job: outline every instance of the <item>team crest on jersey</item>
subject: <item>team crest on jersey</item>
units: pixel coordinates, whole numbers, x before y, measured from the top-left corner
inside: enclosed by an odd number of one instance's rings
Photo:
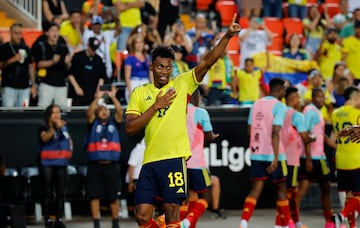
[[[102,129],[102,125],[100,124],[96,126],[96,133],[101,133]]]
[[[112,133],[116,130],[115,129],[113,125],[109,125],[108,127],[108,131],[111,133]]]

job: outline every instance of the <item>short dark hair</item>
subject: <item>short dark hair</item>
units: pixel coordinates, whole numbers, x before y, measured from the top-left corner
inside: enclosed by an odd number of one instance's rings
[[[254,59],[252,58],[246,58],[245,60],[245,64],[250,61],[250,62],[254,63]]]
[[[21,28],[24,26],[20,23],[13,23],[10,27],[10,31],[11,31],[15,28],[17,28],[17,27]]]
[[[159,46],[152,50],[151,55],[152,55],[152,59],[153,63],[154,61],[157,57],[167,58],[171,58],[171,60],[174,60],[174,51],[169,47],[163,46]]]
[[[71,16],[72,15],[76,13],[82,14],[82,12],[79,8],[75,8],[71,10],[69,15]]]
[[[284,80],[280,78],[272,78],[270,81],[269,85],[270,89],[270,91],[274,91],[279,87],[281,86],[284,87]]]
[[[352,96],[354,93],[358,93],[360,92],[358,88],[354,86],[349,86],[351,87],[346,88],[344,92],[344,96],[345,100],[346,101],[350,100]]]
[[[285,92],[285,99],[289,99],[288,98],[291,94],[299,92],[297,91],[299,90],[295,87],[288,87]]]
[[[313,88],[312,91],[312,98],[316,97],[315,96],[315,94],[320,93],[318,92],[324,93],[322,89],[320,88]]]

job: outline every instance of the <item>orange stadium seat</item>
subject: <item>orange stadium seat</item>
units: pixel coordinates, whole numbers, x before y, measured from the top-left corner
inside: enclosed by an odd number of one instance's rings
[[[199,11],[207,11],[209,10],[209,6],[212,2],[212,0],[196,0],[196,10]]]
[[[8,42],[10,39],[10,32],[8,28],[7,29],[3,28],[5,29],[0,29],[0,37],[2,38],[3,42]]]
[[[270,46],[269,44],[267,47],[268,52],[274,55],[281,56],[282,54],[284,41],[282,37],[274,37]]]
[[[303,36],[303,25],[302,21],[298,18],[284,18],[283,21],[285,29],[287,35],[295,33],[300,35]]]
[[[232,61],[234,65],[234,67],[239,67],[240,63],[240,44],[238,36],[235,36],[231,38],[227,46],[227,52]]]
[[[275,34],[275,37],[282,37],[284,32],[284,25],[282,21],[278,18],[274,17],[267,17],[263,19],[266,27],[274,34]]]
[[[238,13],[238,9],[236,4],[234,1],[218,0],[216,3],[216,9],[219,13],[221,18],[221,25],[224,27],[226,27],[230,25],[232,21],[234,14]]]
[[[340,0],[325,0],[325,3],[330,3],[339,4]]]
[[[240,24],[241,28],[243,28],[244,29],[249,27],[249,19],[246,17],[241,17],[240,19],[239,17],[239,22],[238,23]]]
[[[339,4],[333,3],[324,3],[327,4],[328,10],[328,14],[330,18],[334,17],[336,14],[340,13],[340,9]]]
[[[44,33],[40,30],[32,29],[26,29],[28,30],[23,30],[22,34],[23,36],[23,38],[26,44],[30,47],[32,47],[33,44],[39,36],[40,36]]]
[[[306,2],[307,7],[309,7],[313,5],[318,5],[318,0],[307,0],[307,4]]]

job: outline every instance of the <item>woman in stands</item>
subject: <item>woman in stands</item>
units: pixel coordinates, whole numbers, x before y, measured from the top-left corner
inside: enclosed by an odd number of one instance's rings
[[[68,19],[69,15],[66,8],[65,4],[63,0],[42,0],[42,9],[44,17],[44,21],[53,22],[54,22],[59,25],[60,25],[63,20]]]
[[[309,57],[308,52],[304,49],[302,48],[301,39],[299,35],[295,33],[294,33],[290,35],[288,47],[283,50],[283,54],[282,56],[286,58],[298,60],[305,60],[309,59]]]
[[[61,110],[59,106],[53,104],[47,107],[45,111],[45,125],[40,128],[39,138],[40,138],[39,148],[40,162],[40,168],[43,180],[44,194],[44,209],[45,227],[48,228],[52,227],[61,228],[66,228],[62,220],[64,213],[64,202],[68,176],[67,171],[67,166],[72,155],[72,141],[68,132],[65,121],[61,117]],[[50,212],[49,207],[53,194],[53,189],[55,189],[56,199],[55,198],[56,206],[56,220],[55,222],[50,219]]]

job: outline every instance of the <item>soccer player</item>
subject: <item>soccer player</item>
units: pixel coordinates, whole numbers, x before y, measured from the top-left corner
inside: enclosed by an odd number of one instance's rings
[[[300,206],[302,200],[310,185],[310,182],[315,182],[319,184],[321,192],[321,202],[324,216],[326,222],[324,228],[332,228],[334,225],[331,219],[332,211],[332,206],[330,196],[330,183],[329,170],[324,150],[324,142],[330,146],[336,149],[336,144],[331,142],[325,133],[325,121],[320,110],[324,103],[325,99],[324,92],[319,88],[314,88],[312,91],[312,103],[304,107],[303,113],[305,117],[305,121],[306,129],[314,135],[316,135],[316,140],[313,142],[307,145],[310,150],[311,155],[311,159],[305,157],[305,152],[302,152],[300,160],[299,182],[298,205]]]
[[[337,138],[336,163],[337,175],[338,191],[343,191],[347,193],[351,193],[346,200],[345,206],[341,212],[333,215],[333,220],[335,223],[337,228],[345,222],[345,218],[347,218],[350,226],[346,226],[352,228],[356,227],[355,211],[360,211],[360,144],[350,141],[349,137],[345,137],[341,138]],[[360,105],[360,92],[358,88],[354,87],[349,87],[344,91],[345,101],[345,105],[335,110],[332,115],[332,122],[335,133],[354,125],[359,125],[360,121],[360,110],[358,109]]]
[[[285,91],[284,82],[282,79],[274,78],[270,81],[270,95],[260,99],[255,102],[249,114],[248,123],[250,126],[250,143],[251,153],[250,157],[251,161],[250,175],[251,185],[251,190],[245,200],[244,207],[239,228],[247,228],[250,219],[252,215],[258,199],[263,189],[266,180],[270,181],[276,185],[278,198],[277,201],[277,211],[280,217],[279,221],[276,221],[276,227],[287,227],[290,219],[289,204],[286,193],[286,176],[287,172],[286,161],[284,150],[280,142],[280,130],[286,115],[286,106],[279,101],[284,97]]]
[[[155,220],[152,217],[154,209],[154,205],[157,197],[161,197],[162,201],[162,206],[164,210],[167,227],[177,228],[180,227],[179,209],[182,202],[186,197],[186,193],[185,160],[191,156],[191,152],[186,125],[186,118],[187,104],[191,95],[203,80],[205,74],[221,55],[224,51],[229,40],[240,31],[240,25],[235,23],[236,15],[234,15],[233,20],[228,30],[217,45],[210,51],[205,56],[196,67],[170,80],[174,57],[172,50],[166,47],[158,47],[152,51],[152,61],[150,68],[154,76],[154,82],[135,88],[131,95],[126,113],[126,130],[128,134],[132,135],[140,131],[145,128],[145,137],[146,147],[144,155],[143,166],[137,183],[135,195],[136,213],[136,220],[141,228],[145,228],[159,227]]]
[[[288,172],[287,177],[287,197],[289,201],[290,211],[291,217],[289,227],[298,227],[296,228],[306,227],[300,222],[299,215],[299,208],[297,204],[297,187],[298,171],[300,164],[300,151],[303,146],[303,144],[307,144],[313,140],[307,130],[305,126],[305,120],[303,114],[297,110],[301,105],[301,99],[297,88],[293,87],[286,88],[285,96],[287,108],[286,116],[282,127],[280,133],[280,139],[283,146],[285,150],[287,165]],[[308,152],[307,154],[309,159],[311,158]],[[276,217],[279,219],[279,216]]]
[[[200,108],[198,107],[201,101],[201,97],[199,87],[193,94],[188,105],[187,120],[187,127],[191,149],[192,157],[187,162],[187,166],[189,185],[188,204],[188,208],[186,216],[182,222],[184,227],[194,228],[198,219],[205,211],[208,205],[205,194],[207,193],[211,185],[211,177],[207,167],[203,150],[204,148],[204,139],[208,142],[215,140],[220,134],[214,134],[209,115],[206,109]]]

